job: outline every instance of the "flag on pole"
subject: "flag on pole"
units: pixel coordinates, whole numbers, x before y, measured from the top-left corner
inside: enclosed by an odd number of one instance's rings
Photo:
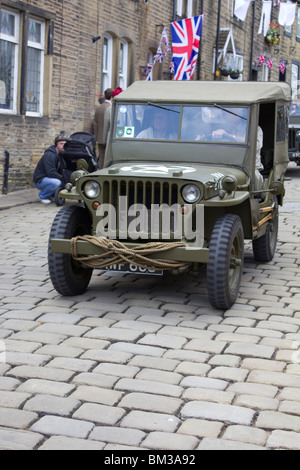
[[[198,16],[181,20],[171,23],[173,57],[172,61],[174,64],[174,73],[173,80],[188,80],[192,79],[194,72],[197,60],[200,42],[200,39],[203,21],[203,15]]]

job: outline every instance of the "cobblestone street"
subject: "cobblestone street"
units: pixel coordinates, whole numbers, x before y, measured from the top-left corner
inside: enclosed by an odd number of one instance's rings
[[[287,172],[285,205],[281,208],[279,237],[275,259],[268,264],[257,264],[253,257],[251,243],[246,242],[245,267],[238,302],[226,312],[213,309],[207,300],[205,269],[196,277],[190,274],[177,277],[166,275],[162,278],[95,271],[87,293],[81,296],[64,298],[57,294],[49,279],[47,263],[47,244],[50,227],[58,208],[53,204],[45,206],[37,202],[11,207],[7,203],[12,196],[2,196],[1,227],[0,282],[0,449],[77,449],[116,450],[149,449],[153,450],[262,449],[300,449],[300,167],[291,164]]]

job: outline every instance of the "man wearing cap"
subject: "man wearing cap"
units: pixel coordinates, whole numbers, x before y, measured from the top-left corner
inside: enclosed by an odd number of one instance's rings
[[[40,191],[38,196],[41,203],[46,204],[52,203],[50,198],[54,196],[56,189],[62,186],[63,181],[62,172],[63,168],[65,168],[65,163],[62,154],[66,140],[67,140],[65,134],[61,134],[55,138],[54,145],[50,146],[44,153],[37,165],[33,177],[33,181],[35,185]]]

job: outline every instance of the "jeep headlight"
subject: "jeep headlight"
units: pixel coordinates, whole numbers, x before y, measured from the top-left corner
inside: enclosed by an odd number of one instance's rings
[[[200,199],[201,195],[201,191],[198,186],[191,184],[184,186],[182,190],[182,197],[186,203],[193,204],[197,202]]]
[[[300,139],[300,131],[299,129],[296,133],[296,138],[299,139]]]
[[[90,181],[85,182],[83,186],[83,191],[86,197],[90,198],[88,199],[93,199],[98,197],[101,191],[101,187],[100,186],[97,182],[89,180]]]

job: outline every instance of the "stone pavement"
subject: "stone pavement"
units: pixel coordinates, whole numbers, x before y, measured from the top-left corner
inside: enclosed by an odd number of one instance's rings
[[[288,170],[286,203],[281,210],[278,248],[274,260],[268,264],[258,264],[253,260],[251,244],[247,242],[244,273],[239,298],[232,308],[224,312],[211,308],[206,297],[205,271],[198,278],[191,275],[159,278],[95,272],[89,289],[83,296],[63,298],[54,291],[47,272],[47,239],[53,218],[59,209],[54,205],[44,206],[36,201],[36,190],[0,197],[1,220],[0,287],[0,449],[95,449],[112,451],[126,449],[174,450],[241,449],[300,449],[300,169],[292,165]]]
[[[0,211],[22,205],[27,204],[36,203],[37,201],[38,190],[34,188],[29,188],[31,189],[27,189],[7,194],[8,195],[0,195]]]

